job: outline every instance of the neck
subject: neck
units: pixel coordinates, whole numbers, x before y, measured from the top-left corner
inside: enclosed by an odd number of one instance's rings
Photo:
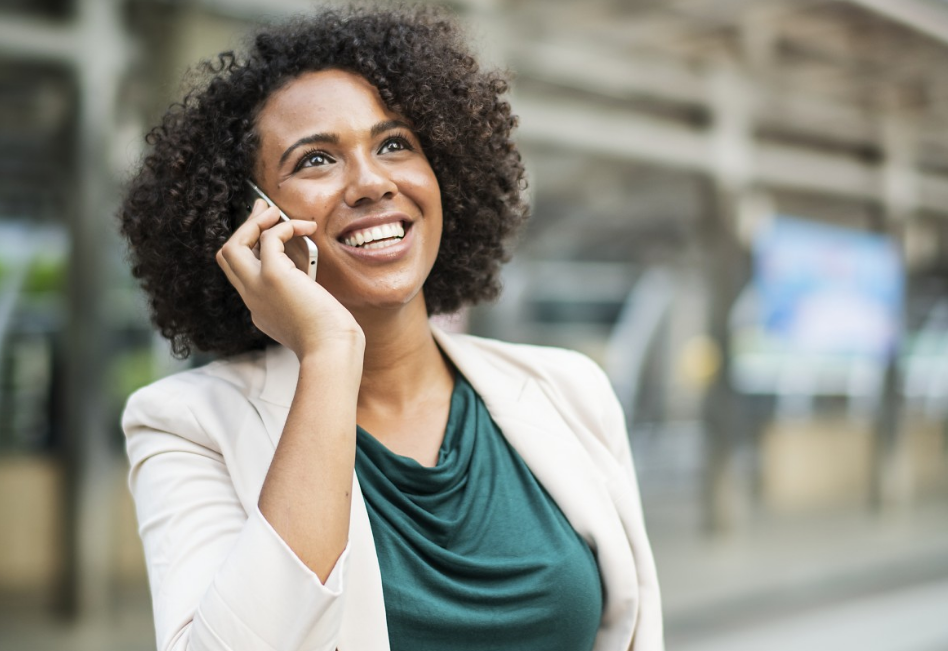
[[[452,380],[452,371],[437,346],[430,328],[423,296],[419,294],[416,300],[403,308],[365,314],[353,313],[363,330],[366,342],[363,365],[363,372],[358,401],[361,408],[381,404],[397,409],[409,405]]]

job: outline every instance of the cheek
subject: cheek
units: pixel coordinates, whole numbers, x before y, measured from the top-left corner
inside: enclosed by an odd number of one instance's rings
[[[429,166],[426,181],[427,192],[430,196],[430,201],[437,204],[439,216],[441,211],[441,199],[440,186],[434,173]]]
[[[428,210],[433,210],[436,204],[440,210],[441,197],[440,188],[436,175],[427,160],[419,159],[410,168],[405,170],[404,175],[400,181],[404,189],[409,189],[419,203],[423,203]]]
[[[314,237],[318,246],[323,238],[333,203],[333,194],[330,189],[314,184],[305,184],[300,187],[288,189],[286,193],[285,206],[281,205],[286,213],[291,217],[296,219],[316,222],[319,227]]]
[[[443,230],[443,210],[440,191],[436,181],[434,181],[434,189],[431,193],[432,213],[432,221],[436,223],[436,228],[432,229],[435,231],[437,238],[437,242],[440,243]]]
[[[325,188],[314,187],[306,190],[300,198],[301,209],[299,213],[299,218],[317,222],[321,227],[324,226],[332,205],[332,199],[333,193]]]
[[[436,233],[439,240],[441,234],[443,218],[443,210],[440,189],[436,179],[433,174],[430,173],[417,179],[417,189],[415,195],[424,212],[425,218],[429,223],[429,229],[432,233]]]

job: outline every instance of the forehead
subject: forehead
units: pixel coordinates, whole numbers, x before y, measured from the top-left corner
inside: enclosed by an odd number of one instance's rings
[[[331,133],[344,135],[348,132],[361,132],[370,130],[372,126],[380,122],[399,117],[383,104],[376,88],[361,76],[341,70],[325,70],[302,74],[278,90],[266,101],[257,118],[257,130],[263,147],[287,145],[302,137],[317,133]]]

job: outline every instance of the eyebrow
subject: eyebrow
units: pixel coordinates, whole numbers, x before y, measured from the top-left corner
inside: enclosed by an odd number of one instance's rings
[[[293,150],[303,146],[318,143],[322,143],[337,144],[339,139],[337,135],[329,133],[319,133],[306,136],[298,140],[283,152],[277,166],[281,168]]]
[[[370,133],[373,138],[387,131],[400,128],[411,130],[411,128],[404,120],[392,119],[377,124],[372,127]]]
[[[338,144],[339,138],[336,134],[330,133],[316,133],[304,137],[298,140],[285,150],[281,156],[278,165],[281,168],[293,151],[298,148],[307,145],[319,143]],[[399,128],[410,129],[410,127],[404,120],[392,119],[375,124],[371,129],[370,134],[373,138],[387,131]]]

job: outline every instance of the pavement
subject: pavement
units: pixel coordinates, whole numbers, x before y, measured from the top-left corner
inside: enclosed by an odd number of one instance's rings
[[[804,649],[811,651],[948,651],[948,501],[938,501],[896,513],[874,514],[861,509],[801,518],[759,520],[738,534],[711,538],[694,531],[690,535],[665,524],[650,528],[663,594],[668,651],[721,651]]]
[[[156,646],[148,592],[144,586],[127,586],[117,589],[111,611],[98,618],[70,621],[58,616],[45,600],[31,596],[12,604],[8,595],[0,604],[0,651],[155,651]]]
[[[670,641],[668,648],[680,651],[799,651],[841,651],[850,649],[864,651],[948,651],[948,580],[939,580],[862,596],[820,606],[801,612],[793,612],[772,620],[759,622],[704,637],[694,636],[686,640]]]

